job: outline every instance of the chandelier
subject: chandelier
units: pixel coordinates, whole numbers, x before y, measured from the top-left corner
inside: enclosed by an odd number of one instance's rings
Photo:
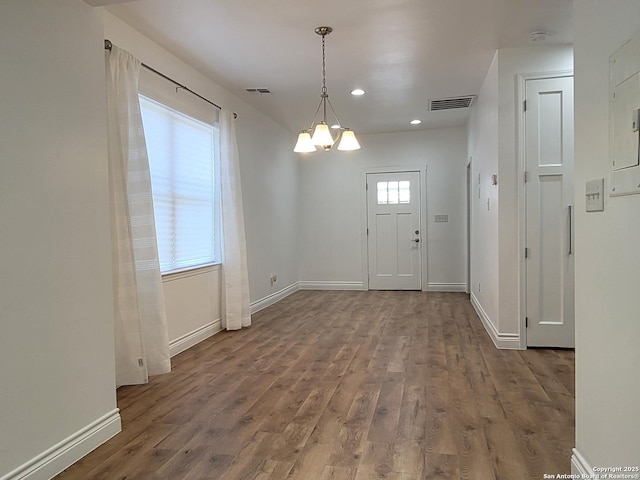
[[[315,29],[315,33],[322,37],[322,84],[321,99],[315,114],[312,120],[310,128],[301,132],[298,136],[297,142],[294,148],[294,152],[312,152],[316,151],[318,147],[326,151],[330,150],[334,143],[338,141],[338,145],[337,149],[343,151],[361,149],[353,131],[341,125],[331,103],[327,92],[326,81],[325,40],[326,35],[332,32],[332,28],[327,26],[320,26]],[[327,105],[334,116],[336,123],[330,128],[338,130],[338,136],[334,139],[327,122]],[[321,109],[322,109],[322,118],[314,127],[314,123]]]

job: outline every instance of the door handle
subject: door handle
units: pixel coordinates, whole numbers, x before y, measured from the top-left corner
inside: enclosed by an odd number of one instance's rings
[[[568,251],[569,256],[573,253],[572,248],[572,205],[569,205],[568,208],[568,244],[569,242]]]
[[[421,239],[417,238],[413,240],[415,243],[419,243],[421,241],[419,240]]]

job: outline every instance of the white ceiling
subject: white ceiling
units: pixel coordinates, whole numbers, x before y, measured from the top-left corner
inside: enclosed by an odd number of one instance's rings
[[[335,30],[326,37],[327,85],[332,103],[343,125],[363,134],[465,125],[470,109],[428,112],[428,99],[478,94],[496,48],[572,43],[572,0],[178,0],[140,0],[124,3],[120,0],[92,0],[108,6],[109,11],[293,132],[308,128],[320,98],[321,82],[321,37],[314,33],[315,26],[328,25]],[[534,44],[529,39],[530,33],[538,30],[548,31],[547,40]],[[245,88],[269,88],[272,95],[249,94]],[[349,92],[357,86],[367,91],[363,97],[352,97]],[[424,123],[416,128],[408,124],[415,117]]]

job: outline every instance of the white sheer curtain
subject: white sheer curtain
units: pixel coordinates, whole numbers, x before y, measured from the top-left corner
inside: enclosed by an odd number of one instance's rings
[[[223,328],[230,330],[237,330],[251,325],[250,303],[243,208],[238,152],[233,113],[222,108],[220,115],[221,207],[222,205],[223,267]]]
[[[114,46],[106,56],[107,95],[108,109],[108,155],[109,167],[114,305],[114,320],[116,367],[116,381],[118,386],[149,382],[147,376],[170,372],[171,368],[165,307],[158,258],[149,166],[138,96],[138,81],[141,63],[129,53]]]

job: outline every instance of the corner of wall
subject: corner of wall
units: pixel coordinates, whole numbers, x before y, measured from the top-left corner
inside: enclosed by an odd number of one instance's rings
[[[290,295],[296,292],[300,289],[299,282],[297,282],[286,287],[278,291],[268,295],[256,301],[252,302],[250,306],[251,314],[256,313],[276,303]]]
[[[576,448],[572,450],[573,453],[571,459],[571,473],[574,475],[580,475],[579,479],[580,478],[584,478],[591,479],[597,478],[595,474],[593,469]]]
[[[474,293],[471,293],[470,299],[473,306],[495,346],[499,349],[522,349],[521,345],[520,336],[519,334],[502,334],[498,332],[493,321],[492,320],[485,311]]]

